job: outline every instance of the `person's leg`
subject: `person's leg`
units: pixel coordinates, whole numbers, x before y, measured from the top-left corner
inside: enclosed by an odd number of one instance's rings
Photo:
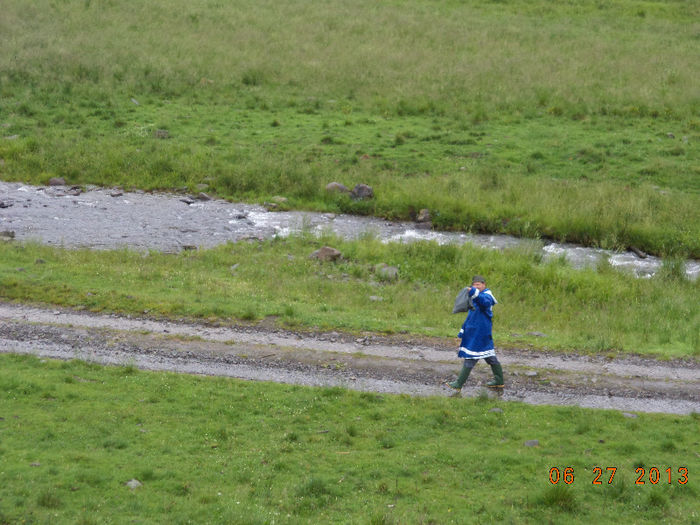
[[[451,388],[457,390],[461,390],[476,362],[476,360],[472,359],[465,359],[463,366],[458,377],[456,381],[445,383]]]
[[[485,359],[486,363],[490,365],[494,376],[494,380],[487,382],[487,387],[492,388],[503,388],[504,386],[503,372],[502,367],[496,356],[493,356]]]

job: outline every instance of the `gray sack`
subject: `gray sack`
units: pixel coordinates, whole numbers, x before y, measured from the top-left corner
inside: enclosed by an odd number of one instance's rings
[[[454,305],[452,312],[453,314],[461,312],[467,312],[474,309],[472,298],[467,294],[471,286],[467,286],[460,291],[457,296]]]

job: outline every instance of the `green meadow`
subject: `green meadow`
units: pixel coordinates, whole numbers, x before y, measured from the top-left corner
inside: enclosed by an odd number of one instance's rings
[[[635,279],[602,261],[596,269],[579,270],[526,249],[498,251],[424,243],[386,246],[370,235],[353,242],[307,235],[172,254],[57,249],[30,243],[0,242],[0,299],[102,312],[237,324],[266,322],[293,329],[455,336],[464,317],[449,314],[456,293],[474,273],[485,274],[498,300],[494,335],[497,347],[698,360],[700,349],[699,281],[687,281],[682,260],[700,257],[700,3],[691,1],[399,0],[386,1],[236,0],[3,0],[0,13],[0,180],[42,184],[61,176],[71,185],[206,193],[233,201],[262,203],[283,195],[282,208],[361,214],[409,221],[427,207],[435,228],[565,241],[612,249],[635,248],[665,258],[662,270],[653,279]],[[0,354],[0,523],[418,523],[698,523],[698,417],[645,414],[630,419],[617,412],[503,403],[485,398],[417,398],[138,371],[134,366],[109,367]],[[329,182],[372,185],[375,198],[361,201],[324,190]],[[309,253],[326,243],[345,256],[335,264],[310,260]],[[382,262],[399,268],[398,280],[382,279],[376,269]],[[553,467],[560,470],[559,483],[550,482]]]
[[[209,192],[228,199],[262,202],[276,195],[286,196],[289,207],[410,219],[422,208],[429,208],[437,228],[543,237],[617,249],[632,246],[658,255],[700,257],[698,140],[700,136],[697,21],[700,9],[695,2],[544,2],[531,0],[420,2],[298,2],[136,1],[125,3],[92,0],[23,2],[5,1],[0,26],[0,125],[0,178],[41,184],[58,175],[71,184],[95,184],[166,190],[206,184]],[[376,198],[361,202],[325,193],[326,183],[372,184]]]
[[[23,356],[0,355],[0,474],[0,523],[234,523],[246,524],[347,523],[367,524],[530,523],[698,523],[698,416],[650,415],[628,418],[619,413],[566,407],[535,407],[486,399],[420,398],[355,392],[337,388],[315,388],[139,371],[130,366],[106,368],[78,361],[62,362]],[[128,488],[130,480],[138,480],[140,487]],[[537,447],[524,444],[538,439]]]

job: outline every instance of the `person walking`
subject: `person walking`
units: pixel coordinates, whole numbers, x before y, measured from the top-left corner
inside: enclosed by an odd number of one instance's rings
[[[478,275],[473,277],[471,286],[468,291],[472,305],[459,333],[460,345],[457,356],[464,359],[464,364],[456,381],[446,383],[450,388],[461,390],[477,361],[483,358],[490,366],[494,376],[493,380],[488,382],[486,386],[490,388],[503,388],[504,384],[502,367],[495,354],[492,332],[493,313],[492,308],[497,302],[490,290],[486,286],[485,278]]]

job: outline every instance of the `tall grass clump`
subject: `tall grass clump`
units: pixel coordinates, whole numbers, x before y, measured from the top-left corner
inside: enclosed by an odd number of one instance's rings
[[[562,510],[568,512],[575,512],[578,507],[575,494],[571,488],[558,484],[547,488],[540,497],[538,501],[538,504],[545,507],[549,507],[558,510]]]

